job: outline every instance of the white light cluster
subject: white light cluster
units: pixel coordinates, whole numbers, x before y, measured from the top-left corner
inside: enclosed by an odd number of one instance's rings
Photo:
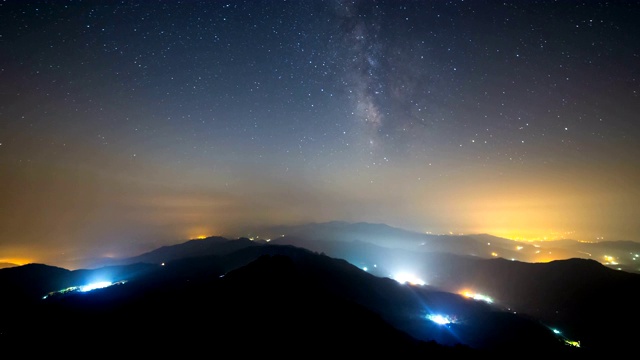
[[[393,276],[393,279],[402,284],[408,283],[408,284],[421,286],[426,284],[426,282],[412,274],[404,273],[398,273]]]

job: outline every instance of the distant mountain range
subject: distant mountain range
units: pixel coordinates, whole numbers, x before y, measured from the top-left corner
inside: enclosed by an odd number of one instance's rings
[[[526,262],[546,262],[557,260],[577,258],[592,259],[614,269],[640,273],[640,243],[631,241],[616,241],[584,242],[573,240],[560,240],[524,242],[502,238],[487,234],[447,235],[439,235],[423,233],[392,227],[386,224],[356,223],[334,221],[325,223],[315,223],[293,226],[278,226],[261,228],[253,231],[257,238],[282,241],[281,237],[303,239],[307,241],[326,240],[337,240],[350,242],[361,241],[393,249],[419,250],[429,252],[443,252],[487,258],[501,258]]]
[[[485,235],[446,237],[421,234],[378,224],[334,222],[276,229],[255,239],[214,237],[164,247],[130,258],[113,260],[106,266],[72,271],[43,264],[33,264],[0,269],[0,319],[0,343],[1,347],[39,355],[50,347],[23,347],[24,343],[107,346],[107,352],[127,348],[129,354],[164,356],[169,351],[179,351],[183,355],[231,351],[238,355],[275,355],[291,357],[302,354],[372,356],[391,351],[398,356],[529,354],[570,356],[623,354],[633,350],[636,334],[626,326],[640,319],[635,310],[635,295],[640,286],[640,274],[614,269],[592,259],[576,258],[537,263],[487,255],[486,245],[493,252],[511,250],[521,255],[513,241]],[[81,286],[97,283],[100,287],[91,291]]]

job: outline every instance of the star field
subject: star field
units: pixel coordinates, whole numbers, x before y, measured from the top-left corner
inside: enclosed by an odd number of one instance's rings
[[[0,252],[0,259],[28,259],[53,262],[92,256],[122,255],[201,235],[241,234],[254,226],[338,220],[380,222],[409,229],[439,233],[487,233],[517,239],[640,240],[640,166],[640,120],[639,2],[563,1],[6,1],[0,2]]]

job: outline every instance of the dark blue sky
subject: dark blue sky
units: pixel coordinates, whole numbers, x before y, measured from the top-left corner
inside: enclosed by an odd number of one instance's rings
[[[0,251],[0,259],[55,259],[125,254],[197,236],[251,233],[256,226],[338,220],[380,222],[415,230],[438,233],[483,232],[517,239],[640,240],[639,92],[640,62],[639,1],[12,1],[0,2]]]

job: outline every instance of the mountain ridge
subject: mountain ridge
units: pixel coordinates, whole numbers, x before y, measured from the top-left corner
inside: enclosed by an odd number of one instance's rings
[[[321,286],[324,291],[363,306],[397,329],[428,341],[434,340],[434,325],[425,327],[424,314],[417,316],[420,311],[411,304],[410,297],[392,289],[402,286],[395,276],[399,272],[411,272],[425,280],[425,286],[411,287],[413,296],[422,292],[427,294],[423,304],[446,298],[451,305],[463,300],[463,290],[490,295],[494,308],[530,318],[548,326],[560,327],[568,339],[581,341],[583,348],[590,352],[604,351],[606,347],[621,340],[632,342],[631,334],[615,334],[606,330],[611,326],[623,327],[626,321],[634,321],[627,313],[633,307],[634,289],[640,287],[640,278],[637,274],[613,269],[593,259],[574,258],[532,263],[501,257],[486,257],[442,251],[410,250],[406,248],[388,248],[367,240],[366,235],[354,239],[347,236],[339,240],[328,239],[325,234],[301,237],[285,235],[274,239],[260,239],[212,237],[164,247],[130,258],[118,259],[119,263],[94,269],[67,270],[55,267],[50,268],[57,276],[52,276],[49,288],[39,287],[39,294],[32,287],[44,280],[27,276],[21,278],[36,280],[26,282],[22,300],[27,292],[32,303],[41,299],[44,291],[50,292],[73,283],[97,274],[113,274],[111,281],[142,279],[134,283],[154,294],[167,294],[192,288],[194,279],[207,279],[204,284],[216,284],[237,270],[264,256],[283,256],[298,265],[296,258],[332,259],[331,264],[320,276],[331,281]],[[463,334],[467,331],[467,344],[498,342],[495,338],[478,339],[482,326],[475,321],[483,317],[478,314],[464,326],[448,325]],[[504,334],[506,328],[498,326],[502,321],[509,325],[513,321],[483,314],[487,322],[497,326],[492,332]],[[23,267],[0,269],[0,286],[6,289],[2,280],[9,274],[19,272]],[[456,344],[449,336],[440,334],[436,342],[450,346]],[[47,265],[32,264],[23,269],[50,269]],[[5,300],[3,308],[8,309],[21,302]],[[608,308],[608,315],[593,312],[594,308]],[[385,298],[384,293],[396,294],[393,302]],[[295,271],[302,271],[306,268],[303,262]],[[372,279],[376,285],[370,287],[367,279]],[[337,270],[342,276],[331,276]],[[272,292],[265,288],[263,296]],[[363,293],[352,293],[357,288]],[[126,284],[117,289],[127,289]],[[459,305],[469,310],[469,305]],[[14,290],[19,293],[14,281]],[[177,301],[176,295],[169,295]]]
[[[16,318],[14,324],[17,328],[2,329],[6,340],[25,337],[58,339],[56,333],[90,342],[86,337],[103,339],[121,319],[134,318],[144,322],[147,335],[167,340],[177,334],[168,329],[189,329],[177,336],[180,342],[214,337],[230,344],[257,343],[263,346],[283,345],[284,339],[314,347],[324,346],[328,352],[346,347],[346,352],[361,352],[373,339],[377,346],[370,350],[391,350],[401,344],[407,348],[407,355],[428,346],[430,353],[468,353],[473,350],[503,351],[522,342],[564,351],[564,345],[559,347],[551,332],[530,320],[518,325],[524,319],[512,314],[489,336],[470,326],[476,318],[495,317],[486,304],[472,302],[458,295],[427,288],[415,288],[367,273],[347,261],[289,245],[245,246],[225,255],[204,255],[170,261],[164,264],[132,264],[130,268],[149,270],[120,285],[87,293],[72,292],[42,300],[33,307],[28,319]],[[467,323],[458,325],[458,337],[452,337],[450,331],[428,321],[424,315],[437,309],[457,308],[465,315]],[[262,337],[258,339],[230,336],[241,332],[247,324]],[[216,327],[196,333],[197,323],[215,323]],[[517,330],[529,334],[508,339],[507,334]],[[75,328],[76,320],[93,318],[81,328]],[[97,272],[105,269],[70,271],[66,274]],[[120,336],[129,337],[129,331],[121,328]],[[327,337],[326,329],[332,329],[333,334]],[[108,268],[112,272],[119,267]]]

